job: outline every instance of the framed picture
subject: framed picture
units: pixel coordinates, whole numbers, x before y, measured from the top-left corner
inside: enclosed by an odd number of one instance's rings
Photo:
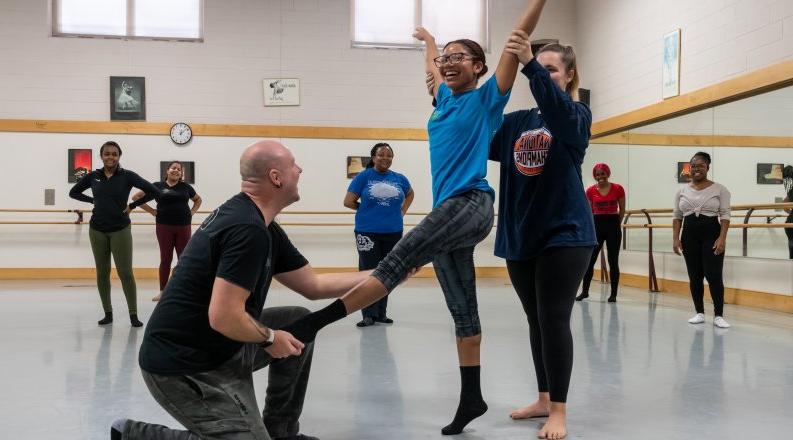
[[[145,77],[116,77],[110,76],[110,120],[134,120],[145,121],[146,117],[145,104]]]
[[[758,163],[756,168],[757,178],[757,184],[783,184],[783,172],[784,164]]]
[[[690,166],[690,162],[677,162],[677,183],[686,183],[690,182],[691,178]]]
[[[680,91],[679,79],[680,71],[681,29],[677,29],[663,36],[663,56],[662,79],[662,98],[665,99],[679,95]]]
[[[195,184],[195,166],[193,161],[178,161],[182,164],[183,174],[183,182],[190,184]],[[169,165],[172,161],[160,161],[160,179],[164,181],[166,177],[167,170]]]
[[[67,174],[69,183],[75,183],[87,174],[92,171],[92,159],[93,153],[91,149],[68,149],[68,172]]]
[[[299,79],[295,78],[289,78],[283,79],[277,78],[263,79],[264,106],[300,106]]]
[[[347,178],[352,179],[361,172],[366,169],[366,167],[371,160],[371,156],[347,156]]]

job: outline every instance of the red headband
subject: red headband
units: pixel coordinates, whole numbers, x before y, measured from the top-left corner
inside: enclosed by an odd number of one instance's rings
[[[595,177],[595,173],[600,170],[604,171],[606,173],[607,177],[610,177],[611,173],[610,169],[608,165],[604,163],[598,163],[594,165],[592,172],[593,174],[593,178]]]

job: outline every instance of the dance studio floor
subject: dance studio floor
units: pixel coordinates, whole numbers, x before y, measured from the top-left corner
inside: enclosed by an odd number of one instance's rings
[[[712,327],[710,311],[706,325],[694,326],[685,323],[692,313],[689,300],[679,297],[649,294],[638,289],[624,289],[617,304],[607,304],[598,289],[596,295],[574,307],[572,323],[575,340],[575,363],[569,399],[569,439],[789,439],[793,420],[793,316],[727,306],[725,316],[734,327],[725,331]],[[136,355],[144,330],[130,328],[119,286],[114,284],[115,325],[103,329],[95,325],[102,312],[92,282],[71,280],[38,282],[0,281],[0,370],[2,397],[0,403],[1,439],[108,439],[108,427],[115,418],[125,417],[178,426],[151,398],[140,376]],[[440,428],[451,420],[457,404],[459,382],[453,328],[436,282],[417,278],[395,291],[388,306],[395,325],[357,329],[358,314],[325,329],[318,339],[307,400],[302,419],[302,431],[325,440],[392,439],[441,439]],[[456,439],[532,439],[543,420],[511,421],[509,411],[534,399],[536,391],[523,312],[510,286],[504,280],[480,279],[480,306],[483,328],[483,393],[491,409]],[[140,281],[139,290],[140,315],[145,323],[153,307],[154,281]],[[277,286],[268,300],[268,305],[307,304],[305,299]],[[255,375],[260,402],[266,385],[266,374]]]

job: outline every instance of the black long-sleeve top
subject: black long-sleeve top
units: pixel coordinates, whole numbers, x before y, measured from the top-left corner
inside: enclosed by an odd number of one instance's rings
[[[102,167],[87,174],[73,186],[69,193],[70,197],[77,200],[94,204],[90,221],[90,226],[100,232],[114,232],[126,228],[130,223],[129,215],[123,212],[128,207],[135,208],[160,196],[161,192],[153,185],[134,172],[118,167],[113,175],[107,178]],[[133,187],[140,189],[145,193],[144,197],[128,204],[129,194]],[[83,194],[89,187],[92,191],[93,197]]]

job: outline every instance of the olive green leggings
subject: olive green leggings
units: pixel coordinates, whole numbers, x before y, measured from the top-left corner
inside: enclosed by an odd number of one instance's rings
[[[120,279],[130,314],[137,314],[136,285],[132,269],[132,261],[133,245],[131,233],[131,225],[121,230],[109,233],[98,231],[92,228],[89,229],[89,236],[96,267],[96,277],[98,289],[103,308],[106,313],[112,312],[110,274],[111,276],[111,253],[115,264],[117,272]]]

